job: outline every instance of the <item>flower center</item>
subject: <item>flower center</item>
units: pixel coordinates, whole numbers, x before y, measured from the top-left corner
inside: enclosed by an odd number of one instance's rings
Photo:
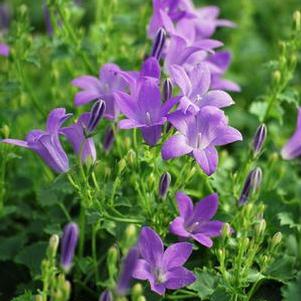
[[[200,222],[194,222],[194,223],[186,227],[187,232],[192,233],[196,231],[200,224]]]
[[[200,106],[201,102],[203,98],[201,95],[197,94],[194,100],[194,103],[198,106]]]
[[[149,112],[146,112],[145,116],[146,114],[146,123],[149,125],[152,123],[151,116]]]
[[[164,272],[162,268],[156,267],[154,270],[154,274],[156,281],[156,283],[160,284],[165,282],[166,281],[166,277]]]

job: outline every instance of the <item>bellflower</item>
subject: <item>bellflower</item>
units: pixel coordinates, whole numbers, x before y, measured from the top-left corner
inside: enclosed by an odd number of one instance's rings
[[[59,140],[59,132],[62,125],[71,115],[66,113],[64,108],[57,108],[50,112],[47,121],[46,131],[38,130],[34,130],[30,131],[25,140],[11,139],[7,139],[1,140],[1,142],[15,145],[29,149],[33,151],[39,155],[50,168],[59,173],[63,173],[68,171],[69,167],[69,163],[68,158]]]
[[[177,289],[182,288],[194,282],[196,278],[194,274],[182,266],[190,257],[192,250],[192,244],[184,242],[176,243],[170,246],[164,251],[164,246],[162,241],[158,234],[155,231],[148,227],[143,227],[140,234],[138,245],[141,257],[143,257],[137,261],[136,267],[133,273],[134,278],[142,280],[148,280],[151,286],[151,290],[161,295],[165,294],[166,289]]]
[[[126,83],[119,73],[121,70],[117,65],[113,64],[105,64],[100,70],[99,75],[99,79],[93,76],[87,75],[81,76],[73,80],[72,83],[73,85],[82,89],[82,91],[78,92],[75,96],[75,105],[78,106],[88,103],[97,99],[103,99],[106,105],[106,110],[104,116],[109,119],[113,119],[117,117],[119,113],[119,110],[116,104],[114,97],[114,93],[118,91],[124,91],[126,88]]]
[[[173,80],[180,88],[182,92],[182,96],[180,100],[180,107],[184,112],[188,111],[192,113],[198,112],[200,108],[208,105],[213,106],[220,108],[226,107],[232,105],[234,102],[230,95],[223,91],[219,90],[213,90],[209,91],[211,83],[211,75],[208,67],[206,63],[202,63],[194,66],[190,71],[186,72],[184,68],[180,66],[176,65],[172,65],[170,69],[170,73]]]
[[[116,101],[121,111],[127,118],[119,122],[119,128],[125,129],[140,128],[144,139],[147,144],[151,146],[155,145],[159,139],[161,135],[162,126],[167,120],[166,116],[167,114],[177,101],[177,98],[170,99],[163,104],[161,102],[161,97],[157,78],[143,77],[138,80],[137,89],[135,95],[131,95],[121,92],[116,93]]]
[[[216,213],[218,208],[218,197],[215,193],[208,196],[197,202],[194,207],[192,200],[185,194],[181,192],[176,193],[176,198],[180,216],[175,218],[172,222],[170,226],[170,232],[182,238],[191,238],[195,240],[201,244],[206,247],[211,248],[213,244],[213,242],[211,238],[216,237],[221,235],[221,231],[223,227],[224,223],[220,221],[211,220]]]
[[[85,129],[87,129],[90,119],[91,113],[84,113],[78,118],[77,122],[68,127],[62,128],[60,132],[65,136],[71,144],[73,148],[75,153],[81,157],[82,162],[85,162],[88,158],[92,158],[94,162],[96,159],[96,150],[93,138],[85,136]]]
[[[0,43],[0,56],[8,57],[9,55],[10,50],[8,45],[3,43]]]
[[[294,133],[282,149],[281,152],[282,158],[286,160],[290,160],[299,157],[301,154],[301,108],[299,108],[298,111],[298,115],[296,128]]]
[[[218,153],[215,146],[225,145],[243,139],[239,131],[229,126],[227,118],[222,111],[215,107],[209,106],[205,107],[202,107],[196,115],[188,114],[190,113],[185,114],[181,111],[177,111],[171,114],[168,118],[168,121],[180,132],[170,138],[163,144],[162,151],[162,156],[164,160],[182,156],[188,154],[192,155],[205,173],[210,176],[216,169],[218,161]]]

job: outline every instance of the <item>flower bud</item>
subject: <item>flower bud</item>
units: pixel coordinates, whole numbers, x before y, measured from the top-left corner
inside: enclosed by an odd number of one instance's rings
[[[53,235],[52,235],[49,241],[49,248],[48,246],[49,254],[52,258],[53,257],[56,255],[59,243],[59,236],[55,234]]]
[[[172,81],[168,78],[164,81],[163,86],[163,101],[165,102],[171,98],[173,93],[173,86]]]
[[[90,115],[87,127],[87,133],[90,134],[95,131],[96,128],[100,120],[103,116],[106,108],[105,102],[104,101],[100,99],[101,100],[96,101],[92,107],[90,113]]]
[[[263,219],[259,222],[260,223],[256,225],[255,228],[256,235],[259,237],[262,236],[265,231],[266,227],[266,223],[265,219]]]
[[[159,194],[160,198],[164,200],[166,197],[170,186],[171,180],[171,176],[168,172],[164,172],[161,177],[159,183]]]
[[[145,297],[143,296],[141,296],[137,298],[137,301],[147,301]]]
[[[36,295],[35,297],[35,301],[43,301],[43,297],[40,295]]]
[[[130,149],[127,154],[127,159],[130,165],[133,165],[135,162],[136,158],[136,154],[134,150]]]
[[[229,224],[228,223],[224,223],[222,230],[222,237],[225,238],[229,238],[231,236],[232,230]]]
[[[113,144],[115,139],[114,134],[113,128],[111,127],[107,127],[107,130],[106,128],[105,133],[103,139],[103,147],[106,153],[108,153],[112,147]]]
[[[141,284],[140,283],[136,283],[133,287],[131,293],[132,299],[135,300],[143,294],[143,288]]]
[[[7,139],[8,138],[10,134],[10,130],[9,126],[5,124],[5,126],[4,124],[1,130],[2,134],[4,139]]]
[[[79,231],[78,227],[76,223],[71,222],[65,226],[63,233],[63,236],[61,242],[61,265],[65,271],[66,272],[68,272],[71,266],[74,255],[75,249],[77,245],[79,233]]]
[[[281,78],[281,72],[279,70],[275,70],[277,71],[274,71],[272,77],[273,75],[273,79],[276,84],[278,84],[280,82]]]
[[[113,297],[111,291],[107,290],[105,290],[100,296],[99,301],[113,301]]]
[[[282,234],[281,232],[277,232],[277,234],[276,232],[272,238],[271,243],[272,248],[273,248],[280,244],[282,240]]]
[[[110,278],[112,279],[116,276],[117,268],[116,268],[118,260],[119,255],[118,252],[117,248],[114,246],[113,246],[108,250],[107,259],[107,264],[109,275]]]
[[[296,30],[299,31],[301,30],[301,12],[299,11],[295,11],[293,15],[293,18],[295,25]]]
[[[253,139],[252,147],[253,149],[254,155],[258,155],[260,152],[266,139],[267,133],[267,128],[265,124],[261,124],[257,129]]]
[[[165,29],[161,27],[158,31],[155,37],[151,53],[151,56],[157,58],[155,59],[160,60],[161,55],[165,44],[166,38],[166,33]]]
[[[252,176],[252,185],[253,191],[257,192],[259,189],[261,185],[262,179],[262,171],[260,167],[256,167],[253,171]]]
[[[126,163],[125,159],[121,159],[118,164],[118,172],[119,174],[123,172],[123,171],[126,167],[127,163]]]

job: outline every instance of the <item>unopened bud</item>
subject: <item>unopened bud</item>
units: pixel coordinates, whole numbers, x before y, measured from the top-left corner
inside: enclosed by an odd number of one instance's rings
[[[222,236],[223,238],[227,238],[231,236],[231,231],[232,233],[230,225],[227,223],[226,222],[223,226],[222,231]]]
[[[260,223],[256,225],[255,228],[256,235],[259,237],[262,236],[265,231],[266,227],[266,223],[265,219],[263,219],[259,222]]]
[[[126,167],[127,164],[125,159],[121,159],[118,164],[118,173],[121,174]]]
[[[242,247],[245,251],[249,246],[250,241],[248,237],[246,237],[242,239]]]
[[[103,292],[100,296],[99,301],[113,301],[113,297],[111,291],[107,290]]]
[[[103,147],[106,153],[108,153],[111,149],[115,139],[114,134],[113,128],[109,126],[109,127],[106,128],[103,139]]]
[[[281,80],[281,72],[278,70],[277,70],[273,72],[273,78],[274,82],[278,84]]]
[[[40,295],[36,295],[35,297],[35,301],[43,301],[43,297]]]
[[[164,200],[166,197],[170,186],[171,180],[171,176],[168,172],[164,172],[160,178],[159,185],[159,196]]]
[[[272,248],[273,248],[280,244],[282,240],[282,234],[281,232],[277,232],[277,234],[276,232],[272,238],[271,243]]]
[[[130,165],[133,165],[135,163],[136,157],[136,152],[134,150],[130,149],[127,154],[127,160]]]
[[[140,283],[136,283],[133,287],[131,293],[132,299],[135,300],[140,296],[143,294],[143,288],[141,284]]]
[[[156,178],[152,172],[148,177],[147,180],[147,184],[148,182],[149,187],[152,187],[156,181]]]
[[[9,126],[5,124],[5,126],[4,124],[1,130],[2,134],[4,139],[7,139],[8,138],[10,134],[10,130]]]
[[[164,81],[163,86],[163,101],[165,102],[171,98],[173,93],[173,85],[170,79],[168,78]]]
[[[143,296],[141,296],[137,298],[137,301],[147,301],[145,297]]]
[[[108,250],[107,261],[109,267],[113,267],[115,270],[115,268],[117,264],[118,258],[118,254],[119,256],[117,248],[114,246],[113,246]],[[109,269],[110,271],[110,268]]]
[[[296,30],[299,31],[301,30],[301,12],[299,11],[295,11],[293,15],[293,18],[295,25]]]
[[[160,60],[161,55],[165,44],[166,38],[166,33],[165,29],[161,27],[158,31],[155,37],[151,53],[151,56],[157,58],[155,59]]]
[[[262,149],[263,146],[266,139],[267,133],[267,128],[265,124],[261,124],[257,129],[253,139],[252,147],[253,149],[254,155],[258,155]]]
[[[96,101],[92,107],[90,112],[90,116],[88,121],[87,130],[88,131],[86,131],[88,135],[94,132],[100,120],[103,116],[106,109],[106,106],[104,101],[100,99],[101,100]]]
[[[59,243],[59,236],[55,234],[53,235],[52,235],[49,241],[49,250],[50,254],[48,254],[52,257],[56,255]]]

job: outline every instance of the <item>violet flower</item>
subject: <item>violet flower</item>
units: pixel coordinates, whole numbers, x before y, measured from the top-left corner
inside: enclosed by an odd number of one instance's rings
[[[141,257],[138,261],[135,269],[133,273],[134,278],[142,280],[148,280],[151,286],[151,290],[161,295],[165,294],[166,289],[177,289],[182,288],[193,283],[196,279],[195,275],[190,271],[183,267],[183,264],[187,261],[191,254],[192,250],[192,244],[184,242],[176,243],[170,246],[164,251],[164,246],[162,241],[158,234],[155,231],[148,227],[143,227],[140,234],[138,245]]]
[[[91,158],[93,162],[96,160],[96,150],[93,138],[85,136],[85,131],[89,124],[91,117],[91,113],[84,113],[78,118],[77,122],[68,127],[62,128],[59,132],[66,137],[71,144],[73,148],[75,153],[80,156],[82,162],[84,162],[90,158]]]
[[[10,49],[8,45],[3,43],[0,43],[0,56],[8,57],[10,52]]]
[[[188,111],[192,113],[197,113],[201,107],[208,106],[208,105],[213,106],[220,108],[226,107],[232,105],[234,102],[230,95],[223,91],[219,90],[213,90],[209,91],[211,83],[211,75],[208,67],[206,63],[201,63],[194,66],[191,71],[187,72],[185,70],[183,67],[176,65],[172,65],[170,69],[170,73],[173,80],[180,88],[182,92],[182,96],[180,99],[180,107],[184,112]]]
[[[39,155],[50,168],[59,173],[63,173],[69,171],[69,163],[68,158],[59,140],[59,132],[62,125],[71,115],[66,113],[64,108],[57,108],[50,112],[48,117],[46,131],[38,130],[34,130],[30,131],[25,140],[11,139],[7,139],[1,140],[1,142],[15,145],[29,149],[33,151]]]
[[[93,76],[87,75],[81,76],[73,80],[72,83],[73,85],[82,89],[83,91],[78,92],[75,96],[75,105],[80,106],[95,100],[98,99],[103,99],[106,105],[106,110],[104,116],[109,119],[114,119],[119,115],[119,110],[116,104],[114,97],[114,93],[118,91],[125,91],[126,87],[126,83],[119,73],[121,70],[117,65],[113,64],[105,64],[100,70],[99,75],[99,79]]]
[[[113,301],[113,296],[111,292],[112,291],[106,290],[100,295],[99,301]]]
[[[96,128],[104,114],[106,106],[104,101],[100,99],[96,102],[94,104],[91,109],[90,113],[90,117],[87,126],[86,133],[87,135],[91,135],[96,129]]]
[[[67,224],[64,228],[63,234],[61,242],[61,259],[60,261],[61,265],[65,271],[68,271],[71,267],[74,255],[75,249],[77,245],[79,235],[79,231],[78,227],[76,223],[70,222],[72,223]]]
[[[221,231],[223,227],[224,223],[220,221],[215,220],[211,220],[216,213],[218,208],[218,197],[215,193],[208,196],[197,202],[194,207],[192,200],[185,194],[181,192],[176,193],[176,198],[180,216],[175,218],[172,222],[170,226],[170,232],[182,238],[191,238],[195,240],[201,244],[206,247],[211,248],[213,244],[213,242],[211,238],[216,237],[221,235]]]
[[[131,280],[132,280],[132,275],[134,271],[135,270],[139,255],[137,248],[132,248],[128,253],[123,262],[123,263],[119,277],[116,290],[118,294],[118,295],[122,296],[127,294]]]
[[[164,160],[182,156],[188,154],[192,155],[205,173],[210,176],[216,169],[218,161],[218,153],[215,146],[225,145],[243,139],[239,131],[229,126],[227,118],[222,111],[215,107],[209,106],[201,108],[195,116],[189,113],[185,114],[181,111],[177,111],[169,115],[168,121],[180,132],[170,138],[163,144],[162,151],[162,156]]]
[[[282,149],[281,152],[282,158],[285,160],[290,160],[299,157],[301,154],[301,106],[298,110],[297,124],[296,127],[295,132]]]
[[[162,125],[167,121],[166,115],[175,104],[177,101],[177,97],[169,100],[163,104],[161,102],[161,97],[157,78],[145,77],[138,80],[136,95],[131,96],[122,92],[115,93],[117,103],[121,111],[127,118],[119,122],[119,127],[122,129],[128,129],[137,128],[141,129],[143,137],[146,143],[151,146],[155,145],[160,138]]]

